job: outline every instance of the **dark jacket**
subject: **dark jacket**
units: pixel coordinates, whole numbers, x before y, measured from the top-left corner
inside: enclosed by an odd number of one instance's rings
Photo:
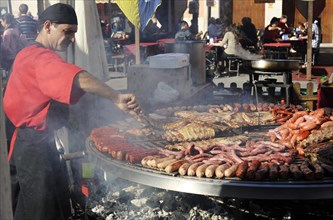
[[[25,15],[23,15],[18,18],[17,19],[17,25],[21,33],[21,34],[25,35],[25,36],[27,40],[35,40],[35,39],[37,35],[37,23],[31,16]]]

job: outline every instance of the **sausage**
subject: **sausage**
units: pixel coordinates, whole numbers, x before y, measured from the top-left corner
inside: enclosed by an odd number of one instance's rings
[[[255,160],[253,161],[252,161],[248,168],[246,172],[246,179],[249,179],[250,180],[255,178],[255,173],[259,167],[260,167],[261,163],[259,160]]]
[[[145,157],[141,160],[141,165],[143,166],[147,166],[147,163],[148,161],[153,159],[154,157],[155,156],[149,155]]]
[[[263,104],[262,103],[258,103],[257,105],[257,109],[259,112],[263,111]]]
[[[155,169],[158,165],[158,164],[171,159],[173,159],[176,157],[173,155],[165,157],[156,157],[151,160],[150,159],[147,163],[147,165],[151,167],[155,167]]]
[[[181,160],[179,160],[172,163],[166,166],[165,171],[167,173],[171,173],[177,171],[179,170],[177,169],[181,168],[179,167],[188,161],[183,159]]]
[[[191,164],[190,162],[187,162],[183,164],[179,167],[178,171],[181,176],[185,176],[186,175]]]
[[[216,168],[215,173],[216,177],[219,178],[219,179],[224,177],[225,170],[226,170],[231,166],[228,164],[224,164],[220,165]]]
[[[310,135],[310,131],[308,130],[300,130],[300,131],[297,136],[296,139],[297,142],[299,142],[305,139]]]
[[[300,124],[304,122],[305,120],[305,118],[303,117],[301,117],[297,119],[294,124],[295,124],[296,127],[299,128]]]
[[[157,168],[161,169],[165,169],[168,165],[178,160],[176,159],[170,159],[163,161],[157,164]]]
[[[319,164],[315,163],[316,164],[312,164],[312,166],[314,169],[315,180],[316,179],[322,179],[324,176],[324,170]]]
[[[277,179],[278,177],[278,165],[274,163],[272,163],[269,167],[269,178],[273,180]]]
[[[302,163],[300,167],[301,170],[303,174],[305,179],[308,180],[314,180],[315,178],[314,172],[309,168],[307,163]]]
[[[246,172],[248,168],[248,162],[246,161],[244,161],[240,163],[237,168],[236,172],[236,176],[242,179],[245,177]]]
[[[302,130],[306,130],[304,131],[315,129],[317,126],[318,125],[314,122],[309,121],[311,122],[306,122],[306,124],[301,126],[300,129]]]
[[[142,148],[135,150],[127,153],[125,157],[126,160],[129,161],[133,160],[138,157],[141,157],[140,161],[145,157],[149,155],[158,155],[159,151],[156,149],[140,149]]]
[[[261,164],[260,168],[255,172],[255,180],[262,180],[267,178],[269,171],[269,164],[265,163],[267,164]]]
[[[297,164],[291,164],[289,167],[291,175],[292,175],[293,179],[297,180],[302,178],[303,174],[302,176],[302,173]]]
[[[250,110],[251,111],[256,111],[257,109],[257,107],[253,104],[249,104]]]
[[[242,103],[242,108],[244,112],[250,111],[249,110],[249,105],[245,103],[243,105]]]
[[[208,166],[211,166],[208,164],[203,164],[199,166],[198,166],[196,170],[196,176],[199,177],[204,177],[205,173],[206,170]]]
[[[120,150],[116,152],[116,158],[119,160],[125,160],[126,156],[126,154],[132,150],[134,149],[127,148],[126,149]]]
[[[137,163],[141,161],[142,161],[142,159],[146,156],[151,155],[156,153],[158,152],[143,152],[145,153],[133,154],[126,154],[126,161],[129,161],[131,163]]]
[[[325,109],[323,108],[318,108],[320,109],[316,109],[316,110],[309,113],[309,115],[318,116],[324,116],[325,113]]]
[[[296,148],[298,155],[303,156],[304,156],[305,152],[304,154],[304,150],[300,144],[298,144],[297,143]]]
[[[232,166],[225,170],[224,175],[226,177],[231,177],[235,176],[237,168],[238,168],[238,163],[234,164]]]
[[[279,176],[282,180],[283,179],[288,179],[289,177],[289,169],[287,165],[280,165],[279,168],[279,172],[278,170]]]
[[[205,171],[205,176],[209,178],[213,177],[215,174],[216,170],[219,165],[215,164],[212,164],[208,166]]]
[[[326,121],[328,122],[324,122],[323,125],[322,123],[320,127],[323,128],[331,126],[333,126],[333,121]]]
[[[196,171],[199,166],[203,164],[203,162],[198,162],[191,164],[189,168],[188,167],[187,175],[190,176],[194,176],[196,175]]]
[[[108,151],[109,154],[114,158],[118,157],[117,156],[117,152],[120,150],[124,149],[126,148],[122,145],[120,145],[116,144],[116,145],[109,146]]]

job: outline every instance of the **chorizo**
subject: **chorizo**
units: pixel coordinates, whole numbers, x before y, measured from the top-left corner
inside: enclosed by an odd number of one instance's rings
[[[278,178],[278,165],[274,163],[272,163],[269,167],[269,178],[272,180],[274,180]]]
[[[248,162],[246,161],[244,161],[240,163],[237,168],[236,172],[236,176],[242,179],[245,177],[246,172],[248,168]]]
[[[266,164],[261,164],[260,168],[255,172],[255,180],[262,180],[267,178],[269,171],[269,164],[265,163]]]
[[[246,179],[250,179],[250,180],[255,178],[255,173],[259,167],[260,167],[261,163],[259,160],[255,160],[251,162],[246,172]]]

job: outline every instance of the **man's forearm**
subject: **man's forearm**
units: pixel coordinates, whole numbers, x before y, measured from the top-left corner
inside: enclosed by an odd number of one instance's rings
[[[103,97],[109,99],[114,102],[118,102],[118,95],[119,93],[115,90],[113,89],[105,83],[97,79],[97,78],[85,71],[83,71],[76,75],[76,76],[74,80],[75,85],[80,88],[86,92],[95,94]]]

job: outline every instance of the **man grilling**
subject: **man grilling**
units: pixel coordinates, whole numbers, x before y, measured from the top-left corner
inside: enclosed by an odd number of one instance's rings
[[[92,93],[110,100],[122,110],[132,113],[140,111],[133,94],[120,94],[86,71],[77,66],[68,63],[59,56],[55,51],[65,51],[70,44],[74,42],[78,26],[76,13],[70,5],[59,3],[47,8],[41,15],[39,19],[39,33],[34,44],[23,49],[16,57],[4,97],[4,108],[6,115],[15,128],[9,153],[12,175],[13,199],[14,219],[21,220],[30,219],[28,220],[67,219],[70,215],[69,192],[65,164],[61,163],[55,146],[53,121],[58,123],[62,121],[60,117],[67,115],[65,113],[51,118],[51,110],[55,104],[62,106],[77,103],[85,92]]]

